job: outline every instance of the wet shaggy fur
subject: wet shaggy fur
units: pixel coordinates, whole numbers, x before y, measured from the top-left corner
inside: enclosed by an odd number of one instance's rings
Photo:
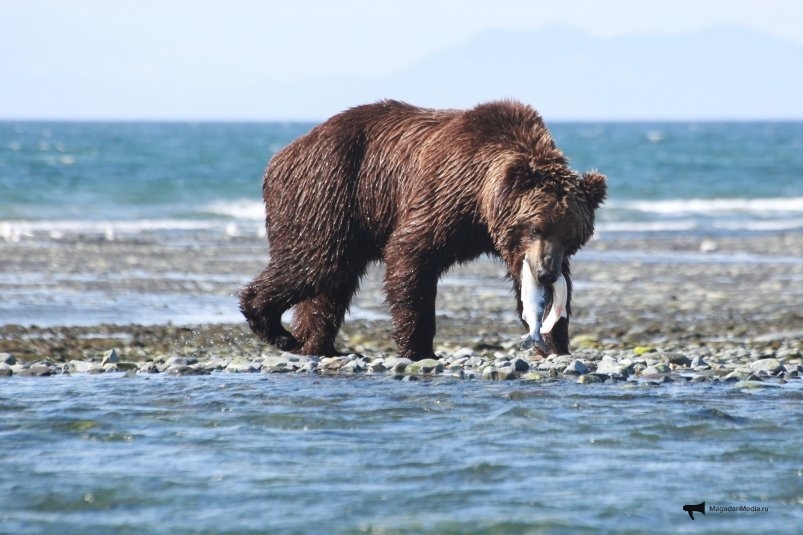
[[[263,186],[270,257],[267,267],[241,291],[241,309],[253,331],[264,341],[284,350],[317,355],[337,354],[334,341],[352,297],[370,262],[382,260],[387,264],[384,285],[400,356],[417,359],[433,356],[437,280],[452,264],[468,261],[486,253],[502,258],[512,278],[519,312],[520,271],[525,254],[543,281],[552,282],[560,269],[570,284],[569,259],[593,234],[594,212],[606,195],[605,177],[594,172],[580,176],[571,169],[535,109],[514,101],[490,102],[465,111],[425,109],[394,101],[383,101],[346,110],[321,124],[274,156],[265,171]],[[568,353],[568,319],[561,320],[547,341],[553,351]],[[281,324],[281,315],[295,306],[291,333]]]

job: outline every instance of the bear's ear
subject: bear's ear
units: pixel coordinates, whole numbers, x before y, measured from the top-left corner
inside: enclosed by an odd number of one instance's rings
[[[582,187],[585,192],[588,205],[592,210],[596,210],[602,203],[605,199],[607,194],[607,188],[606,177],[596,171],[591,171],[583,174],[583,178],[581,182]]]

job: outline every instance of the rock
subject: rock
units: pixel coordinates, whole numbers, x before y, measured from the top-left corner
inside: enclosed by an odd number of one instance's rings
[[[177,365],[172,365],[165,369],[165,374],[172,375],[183,376],[204,375],[208,375],[209,372],[201,368],[189,366]]]
[[[527,381],[534,381],[539,382],[544,380],[544,376],[540,373],[536,371],[530,371],[522,376],[521,379]]]
[[[386,366],[394,372],[399,374],[404,373],[407,367],[412,364],[412,360],[408,358],[395,357],[397,358],[391,358],[386,361]]]
[[[153,362],[145,362],[139,364],[139,368],[138,373],[144,373],[153,374],[160,373],[160,368]]]
[[[649,373],[638,376],[637,380],[640,382],[650,384],[661,384],[674,381],[668,374],[664,373]]]
[[[294,367],[287,362],[277,362],[268,366],[262,365],[261,370],[268,373],[289,373],[294,371]]]
[[[410,364],[408,372],[410,373],[430,374],[443,372],[444,368],[443,364],[437,360],[433,359],[424,359]]]
[[[231,373],[251,373],[259,371],[261,364],[256,364],[253,362],[244,358],[235,358],[227,365],[224,371]]]
[[[628,367],[619,362],[614,358],[606,355],[599,363],[596,370],[596,374],[602,374],[610,376],[611,378],[619,380],[626,379],[629,375]]]
[[[120,360],[118,355],[115,349],[113,349],[106,352],[103,357],[100,363],[101,367],[108,363],[112,363],[117,364]]]
[[[68,363],[67,368],[68,373],[72,374],[95,373],[101,373],[104,371],[103,367],[99,364],[88,361],[72,360]]]
[[[575,359],[563,370],[564,375],[584,375],[589,373],[591,371],[589,369],[582,361]]]
[[[469,367],[476,368],[481,368],[485,363],[485,358],[478,356],[472,356],[466,361],[465,365]]]
[[[633,353],[637,355],[641,355],[649,353],[653,353],[656,352],[656,348],[648,346],[637,346],[633,348]]]
[[[511,361],[511,365],[515,372],[522,373],[529,371],[530,367],[530,364],[522,358],[516,357]]]
[[[54,371],[50,363],[42,362],[37,362],[22,370],[18,375],[23,376],[48,376],[53,375]]]
[[[711,369],[711,367],[708,363],[704,361],[702,357],[696,355],[691,362],[690,367],[696,370],[704,370]]]
[[[665,374],[671,372],[670,367],[666,364],[656,364],[651,366],[647,366],[641,373],[641,375],[646,375]]]
[[[318,371],[330,373],[336,372],[340,370],[346,362],[346,357],[326,357],[321,359],[317,367]]]
[[[355,359],[345,363],[339,368],[339,372],[344,373],[359,373],[364,371],[363,363],[359,359]]]
[[[471,348],[466,347],[462,347],[451,354],[452,359],[456,359],[473,356],[474,352]]]
[[[379,374],[384,373],[388,371],[388,369],[385,365],[384,359],[373,359],[368,366],[368,373],[375,373]]]
[[[582,375],[578,378],[577,382],[581,384],[598,384],[604,382],[604,378],[598,374],[594,374],[588,373]]]
[[[4,352],[0,352],[0,364],[5,364],[11,366],[17,363],[17,361],[15,357],[10,353]]]
[[[0,377],[9,377],[13,375],[13,372],[11,366],[4,362],[0,362]]]
[[[166,369],[172,366],[191,366],[198,363],[198,359],[194,357],[176,356],[172,356],[166,360],[164,364],[164,368]]]
[[[778,359],[774,358],[766,358],[768,359],[763,359],[753,362],[749,365],[750,369],[755,372],[763,372],[770,375],[774,375],[783,370],[783,367]]]
[[[688,357],[680,353],[665,353],[664,356],[667,359],[668,363],[680,367],[689,367],[692,362]]]

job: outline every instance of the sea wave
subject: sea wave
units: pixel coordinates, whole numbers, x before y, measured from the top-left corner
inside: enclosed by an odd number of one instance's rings
[[[201,209],[202,213],[220,216],[232,217],[237,219],[250,220],[264,220],[265,216],[265,210],[264,205],[261,200],[257,201],[250,199],[238,199],[236,200],[223,200],[217,201],[204,205]]]
[[[222,234],[230,237],[253,233],[260,236],[264,235],[263,225],[255,225],[244,222],[235,223],[216,220],[186,219],[140,219],[132,220],[0,220],[0,241],[15,242],[28,238],[38,238],[45,237],[57,240],[71,236],[101,236],[112,241],[117,235],[134,235],[148,233],[173,232],[205,232],[215,234]]]
[[[610,200],[604,205],[607,209],[636,211],[667,216],[691,214],[707,215],[748,214],[755,216],[768,216],[796,214],[803,214],[803,197],[790,197],[788,198],[750,198],[680,199],[658,200]]]

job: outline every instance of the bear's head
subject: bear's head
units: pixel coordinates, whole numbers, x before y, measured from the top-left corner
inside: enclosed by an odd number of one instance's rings
[[[605,199],[607,191],[606,177],[594,170],[580,175],[569,168],[564,156],[556,148],[551,150],[541,151],[537,159],[517,157],[508,160],[495,180],[490,205],[489,230],[496,249],[505,261],[512,276],[519,282],[522,263],[526,255],[532,274],[543,284],[551,284],[558,278],[565,262],[590,239],[594,231],[595,212]]]

